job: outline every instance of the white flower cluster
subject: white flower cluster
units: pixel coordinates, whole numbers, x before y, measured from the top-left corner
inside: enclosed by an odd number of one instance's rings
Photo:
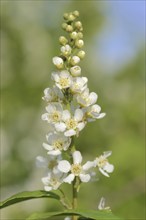
[[[82,165],[82,156],[80,152],[76,150],[72,151],[71,148],[73,136],[78,136],[81,130],[83,130],[87,123],[104,117],[106,113],[101,113],[101,107],[97,104],[96,104],[98,96],[95,92],[90,92],[88,86],[88,78],[81,76],[81,67],[78,65],[80,60],[84,58],[85,54],[84,50],[80,50],[84,44],[82,31],[83,29],[80,21],[75,21],[79,14],[77,11],[71,13],[65,13],[64,17],[67,22],[62,25],[63,29],[70,34],[68,39],[62,35],[59,39],[61,44],[60,55],[53,58],[53,64],[56,66],[57,70],[52,73],[52,79],[54,82],[53,88],[45,88],[43,99],[47,103],[46,107],[46,111],[42,116],[42,120],[47,121],[50,131],[46,136],[46,143],[43,143],[43,146],[49,156],[48,160],[40,156],[37,157],[37,162],[38,166],[45,167],[47,172],[47,176],[43,177],[42,180],[46,191],[54,190],[58,189],[63,182],[70,184],[77,176],[80,182],[89,182],[92,178],[92,174],[91,169],[98,167],[100,172],[104,175],[108,177],[115,167],[108,163],[107,157],[111,155],[111,152],[106,152],[101,156],[92,161],[89,161]],[[64,155],[65,151],[69,156],[69,160],[64,159]],[[78,48],[80,51],[76,52]]]

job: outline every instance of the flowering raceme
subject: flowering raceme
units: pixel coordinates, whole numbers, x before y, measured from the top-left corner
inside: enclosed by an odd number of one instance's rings
[[[37,166],[45,168],[47,175],[42,178],[45,190],[48,191],[60,189],[61,185],[65,183],[73,184],[74,192],[73,197],[82,182],[86,183],[92,180],[92,175],[95,171],[97,166],[99,170],[104,176],[109,177],[109,173],[113,172],[114,166],[108,162],[107,157],[111,155],[111,152],[104,152],[104,154],[96,158],[92,161],[88,161],[82,164],[83,158],[80,151],[77,150],[74,144],[74,138],[79,136],[80,132],[84,129],[87,123],[103,118],[106,114],[101,112],[101,108],[97,103],[98,95],[94,92],[90,92],[88,86],[88,81],[87,77],[81,76],[81,68],[79,65],[80,61],[84,58],[85,52],[81,49],[84,45],[83,36],[83,30],[82,23],[76,20],[79,15],[79,11],[69,13],[65,13],[64,17],[65,21],[62,25],[62,28],[67,32],[68,36],[60,36],[59,41],[61,45],[60,54],[56,56],[52,59],[56,69],[52,72],[51,77],[53,84],[52,88],[46,88],[44,91],[44,95],[42,99],[46,102],[46,113],[42,113],[42,120],[47,122],[50,130],[46,136],[46,143],[43,143],[43,146],[46,151],[47,158],[39,156],[37,158]],[[100,210],[103,207],[103,203],[99,205]],[[73,208],[76,208],[74,202],[73,203]]]

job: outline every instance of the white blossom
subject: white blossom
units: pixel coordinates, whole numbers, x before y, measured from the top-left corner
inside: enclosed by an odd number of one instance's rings
[[[72,79],[70,74],[67,70],[63,70],[59,72],[53,72],[52,74],[52,78],[55,82],[56,86],[60,89],[64,89],[69,88],[72,82]]]
[[[63,99],[63,94],[59,88],[55,86],[52,88],[46,88],[44,91],[44,96],[41,98],[47,102],[58,102],[58,99]]]
[[[50,155],[60,155],[64,149],[65,152],[69,147],[71,143],[71,138],[64,136],[64,134],[60,133],[50,133],[46,136],[48,144],[44,143],[43,142],[43,147],[49,152],[46,152]]]
[[[80,152],[78,151],[76,151],[72,154],[73,158],[73,164],[70,164],[67,160],[63,160],[59,162],[58,167],[59,170],[64,173],[68,173],[70,174],[66,177],[65,177],[63,181],[67,183],[71,184],[71,183],[77,175],[80,178],[81,182],[89,182],[91,177],[89,173],[86,172],[94,166],[94,162],[89,161],[84,164],[83,166],[81,165],[82,161],[82,156]]]
[[[77,101],[81,106],[86,107],[87,107],[96,103],[98,97],[96,93],[94,92],[89,93],[89,89],[87,87],[82,93],[77,96]]]
[[[52,124],[59,122],[61,120],[63,109],[62,105],[59,103],[55,103],[51,104],[48,104],[47,108],[46,106],[47,113],[44,113],[42,116],[42,120],[44,120],[48,122],[49,123],[54,123]]]
[[[94,160],[95,166],[95,167],[98,166],[100,172],[104,175],[108,177],[109,177],[109,174],[107,173],[112,173],[114,169],[114,166],[108,162],[107,156],[108,157],[113,153],[110,151],[106,151],[108,152],[104,152],[104,154],[99,157],[98,157]]]
[[[68,110],[64,110],[62,114],[62,121],[60,123],[56,123],[55,126],[56,129],[59,133],[60,131],[64,132],[65,137],[66,136],[69,136],[78,135],[79,131],[81,131],[85,126],[86,122],[83,121],[83,117],[84,115],[82,110],[80,109],[76,109],[74,115],[75,116],[71,116],[71,114]]]
[[[61,155],[57,156],[54,156],[50,155],[49,158],[46,158],[42,156],[37,156],[36,159],[36,163],[37,167],[44,168],[45,168],[46,172],[54,173],[55,174],[59,172],[58,168],[58,164],[62,158]]]
[[[74,78],[73,78],[71,87],[70,88],[73,93],[80,93],[84,91],[87,87],[87,85],[88,79],[85,77],[76,77]]]
[[[74,65],[78,64],[80,62],[80,58],[77,56],[73,56],[71,59],[71,64]]]
[[[54,174],[50,172],[49,174],[48,172],[48,175],[42,178],[42,183],[43,181],[45,191],[57,190],[63,182],[63,177],[64,177],[61,172],[59,172],[55,174]]]
[[[90,121],[94,121],[94,120],[103,118],[106,114],[107,113],[100,113],[101,109],[101,107],[99,105],[95,104],[96,105],[92,105],[84,109],[85,113],[86,112],[87,119],[90,123]]]

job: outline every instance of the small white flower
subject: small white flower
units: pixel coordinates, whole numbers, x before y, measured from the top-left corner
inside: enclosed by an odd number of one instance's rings
[[[82,93],[77,96],[77,101],[81,106],[86,107],[90,106],[91,105],[95,104],[95,102],[96,102],[98,97],[96,93],[94,92],[89,93],[89,89],[87,87]]]
[[[49,158],[46,158],[41,156],[37,156],[36,159],[36,163],[37,167],[41,168],[45,168],[46,172],[51,172],[55,174],[59,172],[58,167],[57,169],[58,164],[62,158],[61,155],[57,156],[51,156],[53,155],[49,156]]]
[[[94,160],[95,166],[95,167],[98,166],[100,172],[104,175],[108,177],[109,177],[109,174],[107,173],[112,173],[114,169],[114,166],[108,162],[107,156],[108,157],[113,153],[110,151],[106,151],[108,152],[104,152],[104,154],[99,157],[98,157]]]
[[[74,66],[70,68],[71,75],[75,77],[81,75],[81,70],[80,66]]]
[[[79,63],[80,62],[80,58],[78,56],[74,56],[70,59],[72,60],[70,61],[72,65],[75,65]]]
[[[51,155],[60,155],[63,150],[66,151],[69,147],[71,143],[71,138],[67,137],[64,136],[64,134],[58,133],[50,133],[46,136],[48,143],[49,144],[43,143],[43,147],[47,150],[48,150],[48,154]]]
[[[84,128],[86,123],[83,121],[83,117],[84,115],[82,110],[80,109],[76,109],[73,117],[72,118],[71,114],[68,110],[64,110],[62,114],[62,122],[58,123],[55,124],[55,127],[57,131],[65,132],[64,133],[65,136],[69,136],[78,135],[79,131],[80,131]]]
[[[69,55],[70,55],[71,51],[71,47],[67,44],[66,45],[61,47],[61,51],[64,56]]]
[[[75,77],[77,78],[73,78],[71,87],[70,88],[73,93],[80,93],[84,91],[87,87],[87,85],[88,79],[85,77]]]
[[[64,173],[71,173],[66,177],[65,177],[63,181],[67,183],[71,184],[71,183],[77,175],[78,176],[82,182],[89,182],[91,177],[90,174],[85,173],[90,169],[94,167],[94,162],[89,161],[84,164],[83,166],[81,165],[82,161],[82,156],[80,152],[79,151],[75,151],[72,156],[73,156],[73,164],[70,164],[67,160],[63,160],[59,162],[58,167],[59,170]]]
[[[47,176],[42,178],[42,183],[43,181],[45,191],[57,190],[63,182],[63,177],[64,177],[61,172],[59,172],[55,174],[51,173],[47,173],[49,174]]]
[[[64,97],[62,92],[61,91],[57,86],[53,86],[53,88],[46,88],[44,91],[44,96],[41,98],[47,102],[57,102],[59,98],[60,100],[64,98],[62,97]]]
[[[49,123],[54,123],[52,124],[59,122],[61,119],[62,114],[63,110],[62,105],[59,103],[52,103],[54,104],[50,104],[46,107],[47,113],[44,113],[42,116],[42,120],[44,120],[48,122]]]
[[[110,207],[105,207],[105,199],[106,198],[102,197],[99,203],[98,208],[100,210],[109,210],[110,211],[111,210]]]
[[[66,70],[64,70],[60,72],[53,72],[52,74],[52,78],[55,82],[56,86],[60,89],[62,89],[69,88],[72,82],[72,79],[70,73]]]
[[[101,109],[102,108],[98,105],[97,104],[90,106],[85,109],[86,115],[87,115],[87,119],[90,123],[90,121],[94,121],[95,119],[99,119],[103,118],[106,114],[107,113],[100,113]]]
[[[55,56],[57,57],[53,57],[52,62],[53,60],[53,64],[58,68],[61,69],[63,67],[63,63],[64,63],[62,58]]]

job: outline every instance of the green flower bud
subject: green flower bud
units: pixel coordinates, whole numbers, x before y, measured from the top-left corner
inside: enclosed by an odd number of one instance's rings
[[[64,17],[65,20],[69,20],[68,19],[69,14],[68,13],[64,13],[63,17]]]
[[[77,18],[72,14],[69,14],[68,19],[69,21],[73,21]]]
[[[83,59],[85,56],[85,51],[82,50],[77,53],[79,54],[77,54],[80,59]]]
[[[67,25],[68,24],[64,23],[63,22],[62,27],[65,31],[67,26]]]
[[[84,45],[84,41],[82,40],[76,40],[75,44],[77,48],[82,48]]]
[[[60,36],[59,39],[60,44],[65,45],[66,45],[68,41],[64,36]]]
[[[79,17],[79,10],[78,12],[77,10],[73,12],[73,14],[75,17]]]
[[[83,33],[82,32],[78,32],[78,36],[79,38],[83,38]]]
[[[67,25],[66,30],[68,32],[72,32],[73,31],[73,27],[71,25]]]
[[[82,23],[80,21],[76,21],[78,22],[75,22],[75,27],[80,30],[82,27]]]
[[[76,32],[72,32],[70,35],[71,38],[73,39],[77,39],[78,35],[78,33]]]
[[[80,62],[80,58],[77,56],[73,56],[70,61],[70,62],[73,66],[79,63]]]

